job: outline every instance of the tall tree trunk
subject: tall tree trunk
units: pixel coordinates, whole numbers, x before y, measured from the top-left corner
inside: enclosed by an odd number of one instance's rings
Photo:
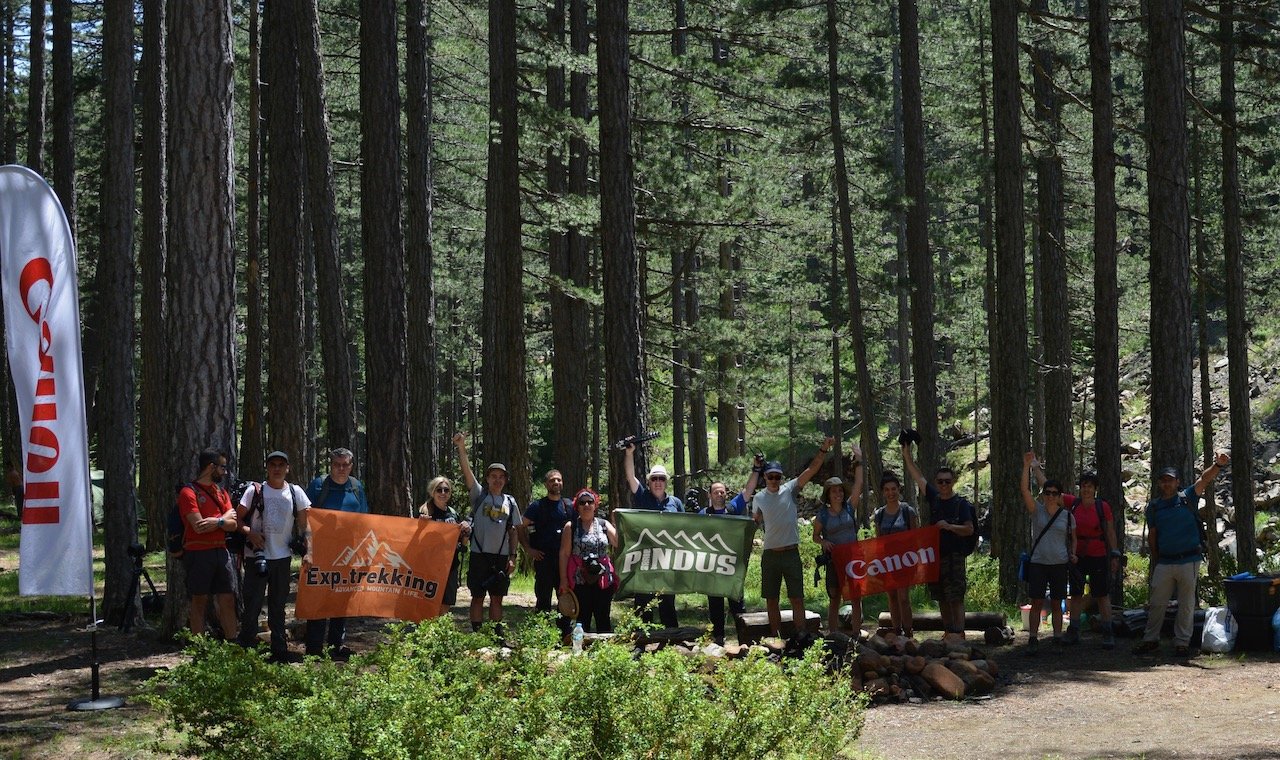
[[[1095,465],[1099,480],[1099,496],[1112,505],[1116,535],[1123,545],[1126,502],[1122,486],[1119,390],[1119,353],[1116,198],[1115,189],[1114,123],[1110,37],[1110,0],[1089,0],[1090,101],[1092,108],[1092,148],[1094,283],[1092,313],[1094,321],[1094,365]],[[1111,600],[1123,600],[1123,572],[1112,579]]]
[[[894,209],[894,224],[897,255],[893,265],[894,285],[897,318],[893,337],[897,351],[895,363],[898,371],[898,427],[903,428],[912,427],[913,394],[910,331],[910,284],[905,211]],[[905,148],[901,46],[892,49],[893,119],[893,138],[891,146],[893,166],[893,193],[898,194],[905,192]],[[904,477],[902,488],[902,500],[915,504],[913,480]],[[889,7],[892,27],[900,28],[897,3],[891,0]]]
[[[235,464],[236,419],[234,193],[232,111],[233,94],[232,11],[230,0],[188,0],[182,12],[167,15],[173,103],[169,162],[171,195],[168,333],[171,355],[183,363],[170,396],[169,417],[182,423],[174,426],[167,482],[172,484],[192,479],[199,451],[210,446],[225,451],[231,464]],[[187,622],[186,583],[181,563],[169,560],[162,635],[170,636]]]
[[[261,227],[262,133],[261,102],[259,0],[249,2],[248,92],[246,206],[246,313],[245,346],[260,347],[265,344],[263,324],[263,290],[261,260]],[[259,481],[265,477],[266,436],[264,423],[263,364],[264,351],[250,348],[244,358],[244,405],[242,411],[240,477]]]
[[[528,444],[528,401],[525,374],[524,302],[523,295],[523,254],[520,211],[517,72],[517,17],[515,0],[489,0],[489,115],[490,127],[486,189],[486,219],[484,281],[482,392],[483,451],[486,461],[503,462],[508,468],[510,493],[526,504],[531,489]]]
[[[671,287],[672,323],[671,339],[672,343],[671,368],[672,396],[671,418],[673,450],[673,490],[677,495],[684,494],[690,483],[690,478],[686,465],[687,459],[685,431],[686,421],[688,374],[686,370],[687,355],[683,347],[687,334],[687,327],[685,311],[684,271],[686,258],[694,256],[692,252],[680,250],[678,243],[671,253],[672,281]]]
[[[16,14],[14,0],[5,0],[3,5],[4,43],[5,60],[4,65],[5,87],[3,92],[5,113],[4,118],[4,160],[6,164],[16,164],[18,135],[17,121],[16,50],[15,23]]]
[[[1043,142],[1037,160],[1037,197],[1039,224],[1040,273],[1043,290],[1041,303],[1044,311],[1043,336],[1044,419],[1045,455],[1048,475],[1064,482],[1071,482],[1073,469],[1072,396],[1072,368],[1069,296],[1067,281],[1068,264],[1066,256],[1062,158],[1058,146],[1061,139],[1061,107],[1054,88],[1053,52],[1046,32],[1035,45],[1033,73],[1036,119],[1040,122]],[[1048,0],[1034,0],[1033,13],[1048,13]]]
[[[315,274],[317,310],[325,393],[325,444],[327,449],[354,447],[356,440],[354,372],[351,356],[351,336],[347,318],[346,297],[339,245],[332,155],[320,44],[319,16],[316,0],[302,0],[302,13],[297,14],[300,75],[300,92],[307,172],[307,212],[310,224],[312,260]],[[434,355],[434,343],[421,345],[425,354]],[[410,113],[410,135],[418,128]]]
[[[140,341],[141,382],[139,412],[139,491],[148,515],[147,548],[154,551],[163,548],[167,513],[174,499],[168,459],[171,442],[166,394],[169,385],[167,372],[168,354],[165,330],[167,305],[165,286],[168,250],[167,225],[167,184],[166,29],[164,0],[143,0],[142,54],[139,83],[142,107],[141,132],[141,172],[142,230],[139,254],[141,280]]]
[[[73,235],[78,239],[76,211],[74,126],[75,122],[74,95],[74,64],[72,54],[72,0],[52,0],[52,57],[53,81],[51,115],[53,132],[52,158],[53,168],[53,186],[61,202]],[[92,404],[90,389],[86,385],[86,399]],[[86,370],[97,372],[89,366],[86,360]]]
[[[265,354],[267,366],[266,410],[266,448],[284,450],[295,462],[306,463],[305,400],[303,269],[304,211],[301,178],[305,176],[300,111],[297,18],[301,0],[266,0],[262,17],[264,95],[263,104],[266,138],[267,188],[267,286],[263,292],[266,301],[267,335],[261,345],[247,345],[245,351]]]
[[[634,185],[632,160],[629,68],[629,0],[601,4],[597,8],[597,56],[600,141],[601,253],[604,294],[605,370],[606,413],[610,439],[645,431],[648,424],[648,401],[640,316],[641,291],[638,255],[636,251]],[[622,477],[610,477],[610,503],[622,507],[630,505],[631,496]],[[621,453],[612,451],[610,472],[622,473]],[[646,472],[645,451],[636,451],[636,472]]]
[[[917,4],[915,0],[899,0],[899,45],[901,53],[904,174],[904,189],[907,199],[905,226],[907,255],[910,271],[910,308],[915,424],[921,435],[919,454],[920,461],[936,467],[942,463],[942,450],[939,437],[934,332],[934,275],[927,230],[928,202],[925,180],[925,164]]]
[[[1186,359],[1192,352],[1189,270],[1190,265],[1185,94],[1184,17],[1182,0],[1148,0],[1145,22],[1148,39],[1148,53],[1144,84],[1148,146],[1148,192],[1150,235],[1150,293],[1152,472],[1169,465],[1179,468],[1185,486],[1193,476],[1192,391],[1191,365]]]
[[[858,402],[863,460],[867,472],[881,473],[882,467],[879,445],[879,430],[867,353],[862,301],[853,234],[850,194],[839,98],[839,54],[838,17],[836,0],[826,0],[827,22],[826,32],[828,55],[828,102],[834,155],[839,229],[849,309],[853,356],[858,387]],[[922,193],[913,198],[914,203],[924,207],[925,201]],[[878,490],[872,498],[878,503]],[[904,0],[904,5],[910,5],[913,0]]]
[[[984,313],[991,314],[994,307],[995,271],[994,226],[992,217],[993,185],[990,171],[983,171],[979,180],[977,202],[979,245],[984,257],[984,270],[982,304]],[[988,91],[988,58],[985,41],[988,35],[985,20],[979,11],[977,31],[980,67],[979,88],[979,100],[982,162],[984,166],[992,166],[991,112]],[[978,393],[975,389],[974,418],[975,442],[975,487],[974,504],[978,502],[978,469],[980,465],[977,450],[981,418]],[[989,319],[983,321],[987,350],[986,375],[989,381],[992,370],[992,357],[996,352],[994,327]],[[1001,535],[993,529],[990,536],[992,556],[1001,556]],[[981,372],[980,363],[975,361],[975,378]],[[975,342],[975,352],[981,349]],[[989,410],[991,400],[988,396],[987,404]]]
[[[128,549],[137,539],[137,509],[135,444],[134,317],[135,267],[133,245],[134,197],[134,125],[133,102],[134,0],[105,0],[103,12],[103,131],[104,135],[102,197],[113,200],[102,207],[102,250],[98,274],[105,337],[99,459],[105,478],[104,498],[105,608],[108,620],[119,620],[132,608],[129,596],[134,567]]]
[[[1193,195],[1194,243],[1197,275],[1196,279],[1197,343],[1199,366],[1199,394],[1203,467],[1210,467],[1215,461],[1213,399],[1210,379],[1208,311],[1209,288],[1207,282],[1210,275],[1206,254],[1207,242],[1204,232],[1204,210],[1202,184],[1202,145],[1200,125],[1198,117],[1193,122],[1191,144]],[[1217,505],[1213,488],[1208,488],[1204,494],[1199,509],[1207,524],[1205,560],[1207,576],[1216,583],[1221,583],[1221,574],[1217,527]],[[1195,69],[1193,65],[1191,87],[1196,92]]]
[[[1021,116],[1016,5],[1005,0],[991,0],[991,9],[994,133],[996,279],[994,309],[994,344],[991,358],[992,392],[992,522],[999,546],[999,583],[1002,601],[1013,604],[1018,595],[1017,552],[1028,543],[1025,534],[1026,519],[1018,490],[1018,472],[1027,443],[1027,405],[1026,292],[1021,145]]]
[[[1223,209],[1223,237],[1227,322],[1227,351],[1232,461],[1231,466],[1231,488],[1235,517],[1238,569],[1257,572],[1255,524],[1253,442],[1250,404],[1249,329],[1241,216],[1241,197],[1238,154],[1238,115],[1236,107],[1235,66],[1234,2],[1228,0],[1222,5],[1219,23],[1222,147],[1221,189]]]
[[[437,375],[438,353],[436,333],[433,234],[434,194],[432,44],[429,29],[431,6],[423,0],[409,0],[406,4],[406,125],[407,159],[406,203],[408,210],[406,233],[406,251],[409,276],[408,295],[410,342],[416,349],[410,355],[409,391],[411,422],[410,439],[416,443],[410,463],[415,503],[421,503],[432,496],[425,490],[431,478],[440,471],[437,414]]]
[[[397,63],[396,7],[394,0],[366,0],[361,4],[360,25],[361,187],[362,238],[365,260],[364,292],[367,408],[379,411],[367,417],[367,489],[371,510],[381,514],[409,515],[411,488],[407,454],[411,443],[408,419],[406,273],[401,217],[400,108]]]
[[[42,176],[45,172],[44,160],[46,87],[45,70],[46,31],[46,2],[31,2],[30,11],[30,39],[28,51],[28,63],[27,154],[26,158],[27,166]]]

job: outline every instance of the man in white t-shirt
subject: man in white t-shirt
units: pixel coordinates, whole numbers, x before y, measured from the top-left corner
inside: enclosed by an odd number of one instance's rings
[[[245,492],[237,509],[237,517],[246,540],[245,557],[244,608],[238,641],[242,646],[251,647],[257,643],[258,623],[265,594],[272,660],[286,661],[290,658],[285,627],[285,606],[290,587],[292,551],[290,544],[295,532],[305,541],[304,564],[311,560],[311,535],[305,517],[311,503],[304,489],[285,480],[290,468],[288,455],[281,451],[273,451],[266,458],[267,479],[262,483],[253,484]]]
[[[798,636],[806,631],[806,611],[804,605],[803,568],[799,550],[798,516],[796,498],[805,485],[817,474],[834,443],[834,438],[828,436],[808,467],[794,479],[782,482],[783,468],[779,462],[768,462],[764,467],[765,489],[757,492],[752,502],[753,517],[757,523],[762,523],[764,531],[763,551],[761,560],[762,594],[766,602],[771,635],[781,636],[780,590],[784,579],[793,614],[793,622]]]

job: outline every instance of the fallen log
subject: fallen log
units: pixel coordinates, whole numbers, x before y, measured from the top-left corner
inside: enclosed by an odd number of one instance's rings
[[[1004,613],[996,612],[968,612],[965,616],[965,626],[966,630],[984,631],[992,627],[1003,627],[1007,625],[1007,617]],[[917,612],[912,615],[913,630],[938,631],[944,630],[940,613],[927,613]],[[892,627],[892,620],[889,612],[881,612],[877,620],[879,627]]]

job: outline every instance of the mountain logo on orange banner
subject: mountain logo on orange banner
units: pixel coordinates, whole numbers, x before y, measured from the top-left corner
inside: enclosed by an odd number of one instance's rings
[[[336,567],[369,567],[377,565],[388,565],[394,569],[413,570],[406,561],[386,543],[377,538],[375,532],[371,530],[357,545],[345,547],[338,555],[332,564]]]

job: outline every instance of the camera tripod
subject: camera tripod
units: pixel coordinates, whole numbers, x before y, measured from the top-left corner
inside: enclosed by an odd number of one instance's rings
[[[140,595],[141,579],[145,579],[150,590],[150,599],[159,599],[159,593],[143,563],[143,554],[135,554],[131,551],[134,556],[134,565],[132,577],[127,596],[128,601],[127,608],[119,626],[120,631],[126,633],[130,632],[136,619],[142,619],[147,605],[143,601]],[[137,614],[135,619],[135,604],[137,605]]]

